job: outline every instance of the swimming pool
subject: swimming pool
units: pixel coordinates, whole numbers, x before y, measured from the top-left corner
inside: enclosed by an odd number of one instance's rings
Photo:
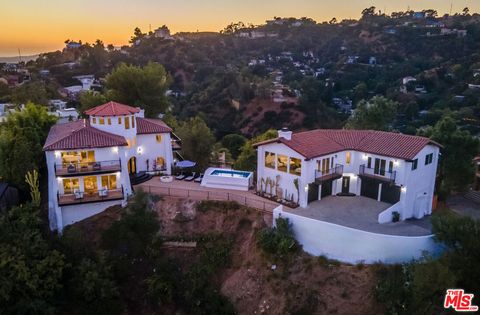
[[[206,171],[201,183],[201,186],[213,188],[238,190],[247,191],[249,190],[253,183],[253,173],[251,172],[217,168],[208,168]]]
[[[235,178],[241,177],[246,178],[252,173],[250,172],[240,171],[230,170],[216,169],[210,174],[214,176],[231,177],[237,177]]]

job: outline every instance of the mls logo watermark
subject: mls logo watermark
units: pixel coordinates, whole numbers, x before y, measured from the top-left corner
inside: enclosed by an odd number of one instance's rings
[[[474,312],[478,311],[478,306],[472,305],[472,301],[474,296],[474,294],[465,293],[463,289],[448,289],[446,292],[444,304],[444,308],[449,309],[447,308],[452,308],[456,311],[461,312]]]

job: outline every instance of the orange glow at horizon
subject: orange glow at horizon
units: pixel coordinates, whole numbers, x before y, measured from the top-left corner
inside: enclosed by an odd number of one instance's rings
[[[346,18],[359,18],[361,10],[372,5],[388,13],[395,11],[404,11],[409,7],[414,10],[434,8],[441,14],[450,12],[450,0],[349,0],[339,0],[334,2],[325,0],[298,0],[293,3],[287,0],[266,0],[262,1],[246,0],[239,1],[225,0],[188,0],[178,1],[144,0],[129,1],[125,0],[85,0],[76,2],[61,0],[0,0],[0,30],[0,56],[18,56],[18,48],[25,55],[61,49],[66,39],[79,40],[91,43],[100,38],[105,44],[126,45],[136,26],[148,33],[150,24],[152,30],[164,24],[168,26],[172,32],[219,31],[232,22],[242,21],[246,23],[261,24],[275,16],[290,17],[310,17],[319,22],[335,17],[339,20]],[[458,12],[468,5],[471,12],[480,12],[480,4],[474,0],[459,0],[453,2],[453,12]]]

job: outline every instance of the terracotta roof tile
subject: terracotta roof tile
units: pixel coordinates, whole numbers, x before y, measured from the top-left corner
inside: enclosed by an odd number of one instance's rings
[[[86,111],[85,112],[86,115],[99,116],[111,116],[128,115],[140,112],[138,108],[133,107],[123,104],[116,102],[112,101],[101,105],[97,106]]]
[[[92,127],[84,120],[80,120],[56,125],[51,128],[44,146],[43,151],[62,150],[66,150],[92,148],[119,146],[125,146],[127,143],[124,137],[112,134]]]
[[[413,159],[426,145],[431,144],[441,147],[442,146],[428,138],[397,133],[368,130],[339,130],[319,129],[315,130],[292,134],[291,141],[284,138],[278,138],[255,144],[258,146],[274,142],[281,142],[302,155],[308,159],[333,153],[346,150],[353,150],[408,160]]]
[[[152,119],[136,117],[137,127],[137,134],[146,134],[163,133],[167,133],[172,132],[172,129],[163,122],[162,120],[158,119]]]

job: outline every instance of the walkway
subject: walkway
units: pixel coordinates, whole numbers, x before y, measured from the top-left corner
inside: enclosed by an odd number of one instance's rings
[[[247,206],[270,212],[280,204],[269,200],[256,195],[253,190],[249,191],[240,191],[236,190],[211,188],[200,186],[200,183],[177,180],[174,179],[171,183],[164,183],[160,181],[159,177],[153,177],[152,179],[134,187],[142,187],[146,192],[160,195],[187,198],[195,200],[209,200],[234,201]]]
[[[360,196],[350,197],[330,196],[318,201],[310,203],[307,208],[285,209],[285,211],[302,216],[311,218],[369,232],[392,235],[413,236],[421,236],[431,234],[430,216],[418,220],[414,219],[394,223],[378,224],[378,214],[391,206],[391,204],[376,201],[376,200]]]

